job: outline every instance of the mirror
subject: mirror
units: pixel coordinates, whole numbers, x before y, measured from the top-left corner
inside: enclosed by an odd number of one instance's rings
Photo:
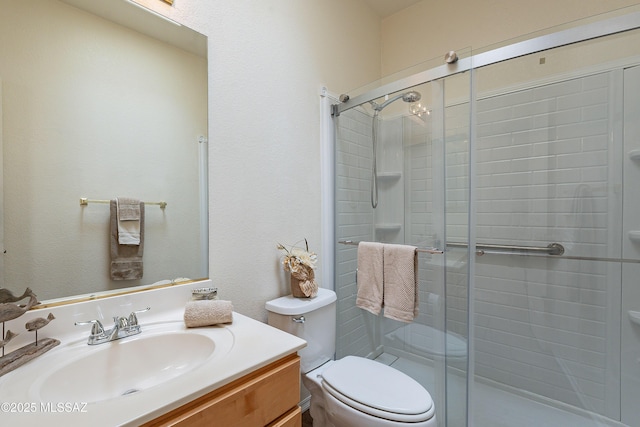
[[[3,160],[1,213],[3,248],[1,285],[19,296],[29,285],[41,301],[141,286],[178,278],[200,279],[208,275],[207,186],[207,38],[125,0],[32,0],[28,1],[0,0],[0,95],[1,103],[0,130]],[[145,202],[167,202],[166,208],[145,204],[143,279],[113,281],[110,277],[110,204],[91,202],[129,196]],[[80,198],[90,198],[88,205],[80,205]]]

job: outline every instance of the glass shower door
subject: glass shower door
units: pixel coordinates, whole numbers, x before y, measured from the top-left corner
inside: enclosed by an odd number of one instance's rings
[[[631,426],[640,425],[635,397],[640,390],[635,376],[639,330],[625,313],[640,308],[640,295],[636,295],[638,254],[633,232],[640,227],[638,216],[637,163],[631,154],[640,148],[630,126],[640,118],[637,102],[639,73],[631,67],[639,63],[637,30],[540,52],[477,69],[476,110],[475,238],[477,245],[471,314],[473,335],[473,381],[471,425],[481,427],[524,425],[577,426],[607,426],[619,421]]]
[[[342,112],[334,121],[336,128],[335,164],[336,174],[336,291],[338,296],[337,357],[357,355],[374,359],[391,366],[409,375],[424,386],[433,397],[439,426],[463,427],[466,423],[467,375],[467,316],[469,161],[470,122],[469,93],[470,72],[409,87],[374,101],[378,106],[410,90],[422,94],[419,102],[393,102],[376,113],[369,102]],[[419,314],[413,322],[405,323],[373,315],[356,307],[357,247],[353,244],[360,241],[374,241],[418,246]],[[374,210],[371,203],[371,170],[374,159],[373,132],[377,132],[378,204]],[[425,249],[444,249],[451,236],[459,246],[439,254]]]

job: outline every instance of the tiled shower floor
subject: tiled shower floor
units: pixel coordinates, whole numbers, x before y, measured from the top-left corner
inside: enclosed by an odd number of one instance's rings
[[[473,427],[574,427],[618,427],[623,425],[615,422],[609,423],[589,418],[541,403],[477,381],[474,385],[473,395],[475,400],[473,404],[474,409]],[[432,368],[407,359],[383,353],[377,360],[390,365],[410,376],[420,383],[436,398],[434,377]],[[453,395],[465,397],[464,386],[460,377],[449,378],[448,386],[452,388]],[[449,413],[448,427],[464,427],[464,413]]]

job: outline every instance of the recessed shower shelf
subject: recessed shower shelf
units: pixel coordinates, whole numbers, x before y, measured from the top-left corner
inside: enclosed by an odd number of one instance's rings
[[[402,174],[401,172],[384,172],[382,173],[378,173],[377,177],[378,177],[379,180],[384,181],[393,181],[398,180],[401,178]]]
[[[638,230],[631,230],[633,231],[628,231],[628,236],[629,240],[634,241],[632,242],[640,243],[640,231]]]
[[[400,231],[401,227],[401,224],[393,223],[380,223],[375,225],[376,232],[377,231],[387,232],[391,232],[396,231],[394,232]]]
[[[635,149],[628,152],[628,155],[630,159],[636,161],[640,161],[640,149]]]
[[[640,325],[640,312],[636,311],[628,311],[628,314],[632,322],[637,324]]]

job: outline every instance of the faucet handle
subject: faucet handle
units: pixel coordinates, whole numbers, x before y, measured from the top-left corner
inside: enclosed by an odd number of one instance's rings
[[[90,320],[88,321],[83,321],[75,322],[75,326],[80,326],[85,325],[92,324],[91,335],[98,336],[96,335],[101,335],[105,333],[104,328],[102,324],[99,320]]]
[[[150,307],[146,307],[145,309],[134,311],[129,315],[129,319],[128,320],[129,326],[137,326],[138,324],[137,313],[142,313],[150,310]]]
[[[113,318],[114,322],[114,327],[121,329],[125,328],[129,326],[129,322],[127,318],[125,317],[114,316]]]

